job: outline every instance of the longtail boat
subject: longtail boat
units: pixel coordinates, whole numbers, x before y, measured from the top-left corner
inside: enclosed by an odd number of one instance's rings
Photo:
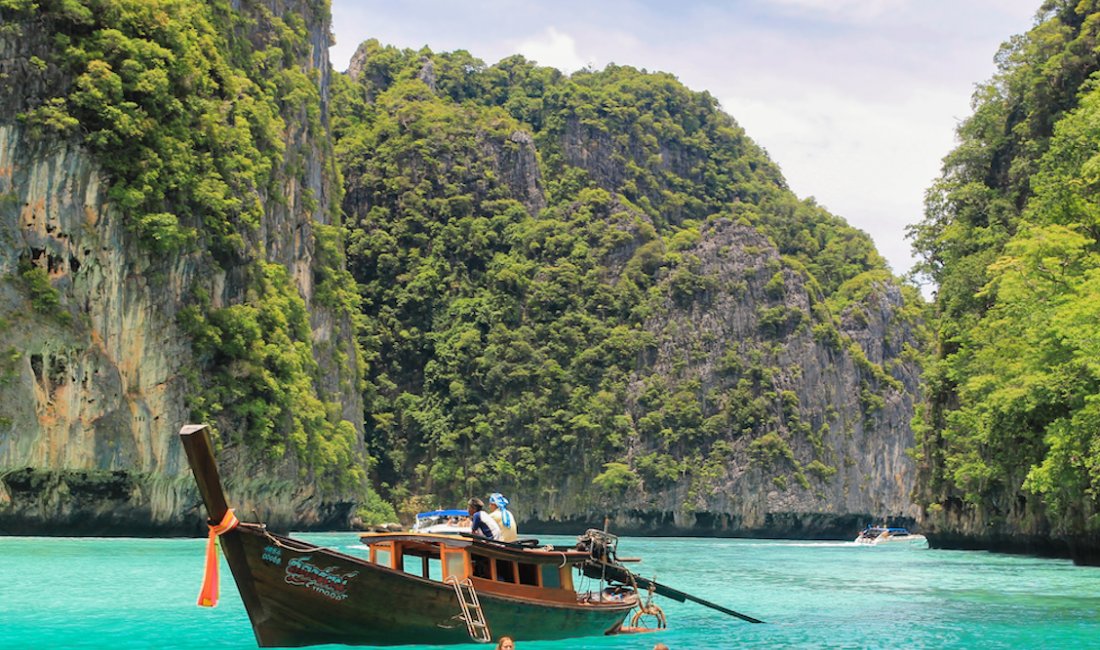
[[[369,557],[357,557],[269,531],[264,524],[238,521],[230,509],[220,479],[207,426],[187,424],[179,432],[208,515],[211,530],[207,576],[215,585],[204,584],[199,604],[216,603],[215,537],[221,544],[260,647],[291,647],[324,644],[371,645],[486,643],[505,635],[517,640],[548,640],[625,632],[624,620],[636,608],[633,625],[651,614],[664,627],[664,614],[650,602],[653,593],[700,603],[751,622],[757,620],[636,575],[626,569],[617,553],[617,537],[590,529],[574,547],[500,542],[470,535],[446,535],[411,532],[366,534],[361,537]],[[577,591],[573,573],[600,580],[595,591]],[[648,590],[650,598],[640,599],[639,589]]]

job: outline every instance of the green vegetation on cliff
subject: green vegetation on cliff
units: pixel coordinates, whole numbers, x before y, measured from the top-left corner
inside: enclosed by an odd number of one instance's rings
[[[131,229],[156,253],[169,253],[194,246],[199,235],[226,254],[243,246],[238,230],[256,228],[263,211],[257,192],[267,189],[282,155],[284,123],[279,113],[278,100],[311,84],[283,67],[301,47],[301,19],[297,19],[298,35],[277,18],[277,58],[268,50],[240,50],[233,56],[228,36],[244,20],[229,8],[229,3],[201,3],[164,0],[153,2],[122,0],[45,0],[22,3],[24,12],[50,22],[54,34],[50,58],[43,61],[45,68],[72,78],[68,94],[46,100],[20,117],[40,135],[79,136],[111,178],[110,198],[127,217]]]
[[[411,492],[432,492],[444,501],[495,487],[519,487],[550,501],[573,480],[572,499],[593,485],[595,498],[613,498],[643,486],[653,494],[684,478],[709,491],[736,438],[772,435],[775,449],[788,443],[778,435],[812,438],[812,427],[798,420],[798,396],[777,391],[774,344],[810,325],[844,346],[826,298],[853,295],[869,271],[888,284],[893,282],[867,236],[787,190],[778,169],[707,93],[691,92],[670,75],[617,66],[565,76],[514,56],[489,67],[467,54],[401,50],[369,41],[361,46],[349,74],[334,81],[333,130],[346,186],[349,268],[361,287],[366,326],[368,442],[380,460],[379,475],[400,502]],[[716,291],[746,292],[748,283],[702,270],[703,232],[724,220],[752,227],[781,254],[769,264],[767,294],[779,304],[761,318],[761,341],[753,355],[740,347],[754,342],[725,341],[729,357],[718,384],[705,383],[683,370],[704,357],[701,348],[669,370],[654,368],[669,310],[704,309]],[[815,314],[781,304],[791,277],[809,287]],[[800,485],[809,482],[789,450],[783,466]],[[822,481],[837,471],[824,456],[808,469]],[[871,394],[893,381],[879,366],[877,374]]]
[[[327,183],[338,206],[318,205],[311,187],[303,158],[329,149],[321,112],[321,71],[311,65],[314,47],[307,24],[328,26],[328,3],[310,2],[308,11],[276,15],[267,3],[169,0],[0,0],[0,19],[7,38],[45,38],[42,57],[33,57],[41,87],[54,90],[49,96],[33,98],[28,109],[17,117],[40,142],[72,141],[89,150],[109,181],[108,198],[154,269],[149,278],[154,284],[187,265],[200,270],[187,276],[182,305],[165,305],[193,341],[194,363],[184,369],[190,382],[192,419],[216,425],[226,442],[243,444],[256,458],[273,465],[288,461],[302,476],[313,475],[325,488],[362,488],[369,464],[356,425],[344,418],[338,390],[323,390],[326,372],[317,365],[321,353],[312,337],[309,307],[301,297],[300,279],[292,278],[284,265],[298,260],[274,262],[268,249],[274,213],[299,210],[320,215],[338,211],[339,174],[331,165]],[[314,279],[318,301],[343,318],[356,319],[358,304],[344,266],[342,230],[318,220]],[[21,280],[37,311],[68,318],[44,270],[28,262]],[[351,364],[346,383],[345,393],[358,390],[357,364]],[[209,296],[215,284],[232,295]],[[292,192],[300,192],[300,204],[292,204]],[[312,248],[308,229],[301,243]]]
[[[959,129],[960,145],[945,160],[944,173],[929,195],[926,220],[912,228],[916,248],[924,257],[923,269],[937,282],[939,357],[926,374],[931,404],[921,418],[922,498],[935,523],[997,534],[1021,533],[1075,537],[1100,533],[1100,334],[1100,213],[1095,202],[1100,185],[1100,76],[1100,4],[1093,1],[1047,0],[1032,31],[1005,44],[997,58],[999,73],[974,94],[974,113]]]
[[[329,96],[323,64],[328,8],[324,1],[0,0],[0,34],[32,53],[5,72],[20,75],[34,91],[16,103],[27,150],[64,143],[93,157],[109,198],[74,240],[110,236],[139,287],[135,301],[188,337],[191,352],[161,363],[158,386],[185,384],[190,417],[212,423],[232,450],[235,477],[257,474],[337,502],[335,511],[357,499],[366,518],[393,516],[391,509],[364,485],[367,475],[383,483],[385,496],[402,504],[452,500],[493,487],[526,491],[525,497],[568,514],[676,492],[675,511],[703,508],[736,471],[760,474],[765,488],[797,492],[809,510],[822,506],[829,481],[847,498],[849,452],[837,453],[834,442],[877,435],[883,411],[905,412],[904,380],[913,373],[898,356],[911,339],[916,292],[898,286],[866,235],[787,189],[778,168],[708,94],[690,91],[670,75],[617,66],[565,76],[514,56],[489,67],[464,52],[441,54],[364,44],[349,75],[333,77]],[[94,265],[53,255],[70,243],[50,234],[18,254],[20,269],[10,280],[39,316],[71,328],[74,352],[95,347],[85,287]],[[801,354],[833,379],[830,396],[810,395],[802,380]],[[121,435],[138,420],[121,406],[111,424]],[[358,431],[358,390],[365,404],[365,438]]]

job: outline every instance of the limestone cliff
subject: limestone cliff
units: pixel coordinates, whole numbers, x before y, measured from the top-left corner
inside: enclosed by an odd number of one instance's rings
[[[0,42],[4,119],[0,125],[0,401],[0,532],[133,533],[195,531],[202,522],[175,432],[197,417],[217,427],[229,489],[240,509],[279,527],[340,527],[369,492],[365,472],[401,506],[452,501],[493,488],[507,491],[528,526],[572,530],[611,515],[619,532],[845,537],[870,518],[912,518],[909,420],[917,387],[913,349],[921,345],[915,295],[889,274],[866,235],[788,191],[779,170],[708,94],[688,91],[672,77],[613,66],[568,77],[513,57],[490,69],[466,54],[395,53],[368,41],[357,54],[347,78],[329,79],[327,8],[310,0],[190,3],[166,0],[126,8],[102,0],[102,16],[71,2],[43,2],[41,14],[8,7]],[[188,30],[165,36],[158,8],[170,9]],[[350,219],[346,233],[336,217],[342,207]]]
[[[558,530],[610,516],[616,530],[626,533],[842,538],[871,521],[913,522],[918,514],[910,494],[915,465],[907,452],[915,442],[909,422],[918,390],[918,367],[910,355],[921,346],[918,323],[905,316],[905,301],[897,285],[886,276],[873,280],[859,300],[847,306],[836,321],[821,320],[820,299],[803,274],[783,267],[773,245],[752,228],[725,219],[710,223],[691,252],[699,261],[696,273],[714,279],[708,288],[677,300],[672,290],[662,313],[645,324],[658,343],[652,361],[634,376],[630,411],[637,420],[645,416],[643,392],[655,376],[666,386],[689,383],[695,392],[717,402],[747,398],[751,394],[735,390],[746,379],[770,399],[765,411],[750,413],[740,421],[722,421],[722,433],[704,445],[701,468],[677,470],[679,477],[651,476],[612,499],[593,499],[585,480],[565,487],[547,501],[518,488],[534,526]],[[661,441],[639,435],[632,443],[628,457],[634,465],[659,446]],[[664,463],[690,457],[685,448],[664,457]],[[778,308],[785,319],[778,327],[767,319]],[[781,289],[767,287],[776,272],[783,278]],[[704,402],[705,415],[718,410]]]
[[[344,208],[352,223],[351,269],[364,288],[371,348],[367,437],[380,452],[380,477],[404,503],[444,506],[481,491],[504,490],[527,529],[570,532],[611,518],[613,529],[623,533],[847,537],[872,519],[911,523],[918,513],[911,499],[913,432],[909,424],[918,389],[917,350],[923,345],[919,297],[890,274],[866,237],[812,203],[792,197],[776,165],[707,94],[690,92],[669,75],[616,66],[566,77],[515,56],[489,67],[462,52],[399,51],[368,40],[353,57],[340,97],[350,116],[337,146],[347,185]]]
[[[257,192],[263,215],[254,227],[238,227],[243,239],[232,255],[213,255],[199,222],[181,224],[198,229],[197,245],[167,251],[152,247],[135,230],[135,212],[121,207],[110,190],[117,181],[102,165],[103,148],[91,150],[79,130],[60,132],[29,115],[38,108],[75,105],[73,75],[55,48],[59,34],[95,34],[93,16],[43,3],[40,13],[6,15],[0,34],[0,340],[4,355],[0,402],[0,533],[112,534],[195,531],[201,527],[196,494],[175,432],[196,415],[195,394],[209,381],[208,364],[181,323],[181,312],[202,296],[211,312],[256,299],[255,264],[266,263],[286,268],[291,298],[303,300],[309,314],[305,345],[318,367],[312,382],[313,399],[341,406],[329,416],[362,430],[362,404],[358,392],[358,358],[349,314],[340,306],[318,299],[319,229],[331,223],[338,186],[323,125],[327,123],[329,14],[322,3],[273,0],[266,2],[209,3],[233,21],[224,37],[246,52],[260,53],[276,45],[269,36],[288,26],[280,17],[299,16],[300,48],[277,63],[312,79],[313,97],[281,99],[281,128],[269,146],[280,150],[271,183]],[[345,524],[355,489],[322,489],[297,480],[313,470],[292,452],[280,458],[253,452],[232,431],[235,420],[221,418],[225,477],[243,513],[257,508],[277,525],[304,527]],[[197,200],[179,192],[166,206],[180,216]],[[108,3],[97,9],[107,12],[123,11]],[[355,455],[365,463],[359,435]],[[156,43],[157,32],[141,42]]]

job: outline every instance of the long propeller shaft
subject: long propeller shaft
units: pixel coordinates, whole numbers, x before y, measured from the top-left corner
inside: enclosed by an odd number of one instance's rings
[[[617,565],[593,559],[584,564],[584,572],[586,576],[594,578],[602,577],[625,584],[635,584],[638,588],[651,589],[658,594],[680,602],[691,601],[750,623],[761,624],[763,621],[685,592],[643,577]]]

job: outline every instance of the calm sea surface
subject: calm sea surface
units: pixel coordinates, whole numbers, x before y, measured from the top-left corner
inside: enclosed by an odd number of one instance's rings
[[[849,543],[805,543],[780,541],[661,538],[622,538],[620,554],[643,557],[642,574],[769,622],[765,625],[750,625],[694,604],[657,599],[669,617],[670,629],[657,634],[519,643],[519,650],[614,649],[650,650],[658,640],[674,650],[693,648],[1100,648],[1100,569],[1075,567],[1070,562],[969,552],[859,547]],[[204,541],[195,539],[89,539],[0,537],[0,648],[160,648],[164,649],[255,648],[254,638],[232,578],[222,560],[222,603],[213,610],[194,606],[201,579]],[[308,540],[357,554],[357,537],[350,533],[300,535]],[[572,539],[552,536],[542,541],[568,544]],[[468,645],[449,648],[484,648],[493,646]]]

